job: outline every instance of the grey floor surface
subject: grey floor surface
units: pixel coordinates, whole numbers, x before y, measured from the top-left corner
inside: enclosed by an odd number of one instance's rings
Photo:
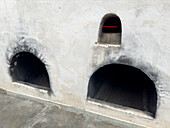
[[[101,119],[96,116],[91,116],[81,113],[77,113],[66,109],[61,107],[57,107],[56,105],[48,104],[25,98],[20,96],[20,97],[12,95],[7,94],[0,91],[0,128],[124,128],[111,123],[109,123]]]

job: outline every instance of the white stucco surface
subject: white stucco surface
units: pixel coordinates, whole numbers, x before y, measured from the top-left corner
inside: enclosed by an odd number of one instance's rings
[[[63,0],[2,0],[0,2],[0,73],[0,88],[10,91],[39,98],[51,101],[96,113],[123,121],[137,124],[142,126],[158,128],[168,128],[170,124],[170,45],[169,41],[170,37],[170,1],[166,0],[158,0],[154,1],[150,0],[146,1],[136,0],[80,0],[73,0],[71,1]],[[99,105],[91,103],[87,101],[87,95],[88,83],[91,75],[100,67],[111,63],[121,63],[137,67],[147,74],[155,83],[158,95],[158,101],[156,117],[155,119],[145,116],[132,113],[134,112],[123,111],[107,107],[102,107]],[[9,61],[13,55],[13,52],[16,47],[20,46],[19,51],[24,51],[24,47],[26,44],[31,50],[29,51],[33,53],[38,52],[37,56],[45,63],[49,74],[51,86],[53,93],[50,97],[46,92],[23,86],[13,84],[9,72]],[[104,47],[96,44],[98,37],[98,30],[102,17],[108,13],[115,13],[120,17],[122,24],[122,38],[121,47]]]

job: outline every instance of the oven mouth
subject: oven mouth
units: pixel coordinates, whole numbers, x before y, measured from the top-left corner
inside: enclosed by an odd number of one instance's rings
[[[148,113],[150,113],[151,116],[155,118],[157,106],[157,94],[154,82],[142,71],[141,70],[134,67],[122,64],[110,64],[104,66],[100,68],[96,71],[94,72],[89,81],[87,98],[88,100],[90,99],[94,101],[100,101],[103,103],[110,104],[121,106],[138,110]]]
[[[15,82],[20,83],[40,89],[49,90],[50,90],[50,85],[48,72],[47,72],[45,64],[37,57],[32,53],[28,52],[20,52],[16,54],[12,57],[12,58],[10,62],[10,66],[9,71],[12,78],[12,81]]]

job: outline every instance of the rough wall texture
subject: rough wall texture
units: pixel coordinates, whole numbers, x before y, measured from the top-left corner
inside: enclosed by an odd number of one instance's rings
[[[170,1],[166,0],[149,1],[131,0],[92,0],[76,0],[68,1],[64,0],[60,1],[52,0],[4,0],[0,2],[0,73],[0,87],[10,91],[41,98],[52,101],[101,114],[112,118],[150,127],[157,127],[157,128],[170,126],[170,69],[169,65],[170,61],[170,45],[169,41],[170,37],[169,33],[170,31]],[[152,119],[145,117],[122,111],[113,110],[110,108],[101,107],[97,105],[88,103],[86,99],[87,95],[88,82],[91,75],[100,67],[112,63],[121,63],[137,67],[147,74],[155,83],[158,95],[158,106],[156,118]],[[28,51],[34,54],[42,60],[45,64],[49,74],[51,86],[53,94],[50,96],[45,93],[38,90],[27,88],[13,84],[10,76],[9,75],[9,62],[13,54],[20,51]],[[121,48],[96,46],[95,43],[98,38],[98,30],[102,17],[108,13],[115,13],[120,17],[122,24],[122,39]]]

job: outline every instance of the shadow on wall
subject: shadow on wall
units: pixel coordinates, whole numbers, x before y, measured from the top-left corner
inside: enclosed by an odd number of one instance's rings
[[[99,100],[119,105],[136,109],[144,111],[148,113],[148,112],[154,117],[155,117],[157,106],[157,94],[155,86],[152,80],[144,73],[140,70],[131,66],[129,66],[121,64],[109,64],[111,65],[107,65],[100,68],[95,72],[94,72],[89,81],[88,89],[88,93],[87,95],[88,99],[90,98]]]
[[[9,69],[11,77],[12,77],[12,81],[15,82],[23,83],[27,85],[28,85],[41,89],[49,90],[50,89],[50,85],[49,78],[44,62],[43,64],[40,59],[39,59],[34,55],[32,53],[26,52],[20,52],[13,56],[13,58],[11,60],[10,65],[10,69]]]

